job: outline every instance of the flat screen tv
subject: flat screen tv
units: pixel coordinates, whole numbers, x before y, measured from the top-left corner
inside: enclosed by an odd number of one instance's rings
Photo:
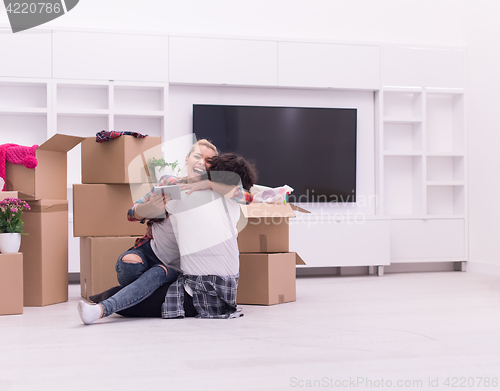
[[[273,187],[278,187],[286,184],[295,189],[290,196],[290,202],[356,202],[356,176],[357,110],[353,108],[326,108],[216,105],[196,104],[193,107],[193,131],[198,139],[205,138],[213,142],[221,152],[235,152],[254,162],[259,174],[258,184]]]

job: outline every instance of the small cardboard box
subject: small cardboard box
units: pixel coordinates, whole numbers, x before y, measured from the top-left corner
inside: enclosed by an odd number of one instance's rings
[[[0,254],[0,315],[4,315],[23,314],[23,253],[11,253],[9,254]]]
[[[37,200],[28,202],[32,210],[23,212],[24,227],[23,232],[29,235],[22,235],[20,251],[24,254],[24,306],[42,306],[64,302],[68,301],[68,200]]]
[[[7,198],[19,198],[19,193],[16,191],[0,191],[0,201],[1,201]]]
[[[122,184],[135,183],[154,182],[155,180],[151,178],[147,165],[148,160],[153,157],[158,159],[162,157],[161,146],[161,137],[155,137],[137,138],[128,135],[124,135],[118,138],[101,143],[97,143],[95,137],[85,139],[82,143],[81,147],[82,167],[82,184]]]
[[[115,286],[119,285],[115,268],[116,263],[119,256],[134,245],[135,241],[138,237],[80,237],[80,274],[81,296],[88,299],[88,297],[104,291]]]
[[[243,216],[248,220],[247,224],[238,235],[238,245],[241,253],[285,253],[289,251],[289,217],[296,217],[291,204],[280,204],[254,203],[247,205],[241,205],[241,211]]]
[[[134,202],[146,194],[151,188],[151,184],[138,184],[134,185],[120,184],[75,184],[73,187],[73,219],[74,237],[119,236],[143,236],[146,232],[146,226],[137,222],[129,222],[127,216],[127,212],[132,206]]]
[[[257,253],[240,253],[240,274],[237,293],[237,304],[246,304],[271,305],[295,301],[296,299],[296,264],[305,264],[299,256],[295,253],[275,253],[271,254]]]
[[[81,142],[85,138],[60,134],[56,134],[39,146],[36,151],[36,156],[38,163],[34,169],[29,169],[21,165],[6,162],[6,190],[19,192],[19,198],[24,200],[37,199],[67,200],[67,152]]]

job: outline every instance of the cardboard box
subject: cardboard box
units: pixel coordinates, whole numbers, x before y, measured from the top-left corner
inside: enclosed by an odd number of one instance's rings
[[[60,134],[56,134],[39,146],[36,151],[36,157],[38,161],[37,167],[33,169],[29,169],[21,165],[6,162],[6,190],[19,192],[19,198],[24,200],[37,199],[67,200],[67,152],[81,142],[85,138]]]
[[[19,193],[16,191],[0,191],[0,201],[1,201],[7,198],[19,198]]]
[[[161,137],[155,137],[137,138],[127,135],[101,143],[97,143],[95,137],[85,139],[82,143],[81,149],[82,165],[82,184],[124,184],[133,183],[156,182],[151,178],[147,165],[148,160],[153,157],[158,159],[162,157],[161,144]]]
[[[295,301],[296,299],[296,264],[305,264],[299,256],[295,253],[275,253],[271,254],[257,253],[240,253],[240,274],[237,293],[237,304],[246,304],[271,305]]]
[[[285,253],[289,251],[289,218],[296,217],[291,204],[279,204],[255,203],[247,205],[241,205],[241,210],[242,214],[248,221],[246,227],[238,234],[238,245],[241,253]]]
[[[23,253],[12,253],[10,254],[0,254],[0,315],[4,315],[23,314]]]
[[[68,301],[68,200],[37,200],[28,202],[32,210],[23,212],[24,227],[23,232],[29,235],[22,235],[20,252],[24,253],[24,306],[43,306]]]
[[[134,245],[135,241],[138,237],[82,237],[80,240],[80,274],[81,296],[88,299],[88,297],[104,291],[115,286],[119,285],[115,268],[116,263],[119,256]]]
[[[138,222],[130,222],[127,218],[127,212],[132,206],[134,202],[146,194],[151,188],[152,184],[140,184],[136,185],[118,184],[75,184],[73,187],[73,225],[75,237],[116,236],[143,236],[146,232],[146,225]]]

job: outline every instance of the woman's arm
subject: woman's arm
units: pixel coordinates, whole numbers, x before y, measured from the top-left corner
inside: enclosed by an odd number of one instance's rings
[[[197,182],[188,184],[181,184],[181,190],[188,190],[187,195],[195,191],[207,189],[211,189],[218,193],[219,195],[224,196],[237,202],[241,204],[248,204],[252,202],[253,198],[252,194],[241,186],[229,185],[218,182],[214,182],[207,180]]]
[[[134,203],[127,213],[127,217],[129,221],[144,221],[145,219],[158,218],[165,218],[166,216],[164,206],[164,200],[162,196],[154,193],[151,189],[146,195]],[[163,175],[155,186],[175,185],[180,183],[184,183],[185,179],[167,175]]]

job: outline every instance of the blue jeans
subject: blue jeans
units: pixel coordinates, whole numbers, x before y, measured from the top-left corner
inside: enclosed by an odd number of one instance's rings
[[[131,248],[120,256],[116,264],[116,268],[119,284],[125,287],[109,298],[101,302],[103,309],[103,318],[114,313],[131,307],[149,297],[156,289],[165,284],[170,284],[175,281],[181,273],[176,270],[166,266],[168,273],[165,272],[164,265],[156,256],[152,250],[149,241],[137,249]],[[136,263],[131,263],[125,262],[121,259],[128,254],[137,254],[142,260],[142,262]]]

